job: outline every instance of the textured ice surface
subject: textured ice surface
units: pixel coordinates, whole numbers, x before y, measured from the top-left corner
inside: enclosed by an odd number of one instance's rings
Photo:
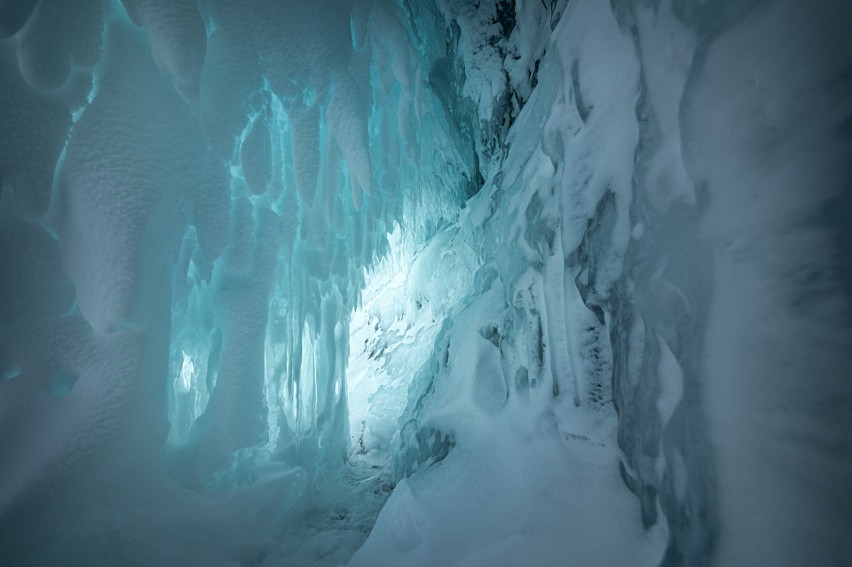
[[[331,4],[130,1],[129,2],[3,2],[2,83],[2,321],[3,429],[1,501],[4,561],[49,562],[66,554],[87,565],[141,561],[128,546],[138,535],[143,556],[150,545],[167,548],[151,562],[213,564],[267,554],[272,533],[290,530],[284,552],[344,561],[362,541],[389,489],[387,474],[345,460],[349,446],[346,380],[350,314],[359,302],[364,272],[387,248],[387,233],[396,221],[421,243],[453,217],[471,190],[474,145],[433,93],[422,84],[430,61],[418,49],[401,7],[389,4],[336,2]],[[328,555],[328,540],[293,551],[305,531],[289,529],[292,516],[341,534],[354,534]],[[374,494],[375,505],[342,514],[339,502],[367,500],[360,494]],[[42,545],[41,533],[57,534],[51,547]],[[137,510],[137,519],[115,520],[129,509]]]
[[[849,151],[849,138],[840,125],[849,118],[848,83],[840,67],[850,60],[849,45],[835,22],[849,22],[849,11],[836,3],[823,2],[807,15],[788,2],[717,6],[580,2],[567,5],[538,66],[537,86],[508,131],[508,153],[470,205],[460,231],[481,232],[480,267],[463,309],[445,320],[433,354],[417,374],[401,424],[396,469],[405,488],[391,496],[370,538],[352,562],[369,566],[391,555],[398,564],[563,564],[576,557],[578,564],[744,565],[753,563],[806,564],[811,556],[826,564],[844,564],[843,534],[850,524],[848,509],[828,497],[850,498],[840,478],[850,470],[850,451],[840,439],[851,417],[842,343],[848,342],[848,240],[842,219],[849,177],[839,162]],[[504,528],[530,509],[544,516],[568,490],[523,470],[529,461],[547,467],[531,439],[546,443],[542,432],[514,446],[512,437],[547,407],[569,440],[595,439],[605,447],[615,439],[591,434],[589,414],[609,425],[621,451],[621,480],[639,499],[635,518],[645,526],[608,524],[608,547],[601,551],[594,522],[573,524],[570,512],[551,521],[563,538],[549,542],[546,529]],[[599,454],[578,442],[561,478],[595,492],[596,507],[625,510],[621,483],[605,484],[605,475],[586,477]],[[517,478],[548,488],[545,497],[527,493]],[[492,436],[500,439],[494,452],[513,456],[497,465],[488,447]],[[496,425],[511,415],[516,419],[508,433]],[[605,421],[615,405],[619,424]],[[486,92],[502,78],[491,77],[482,88]],[[512,506],[512,494],[526,495]]]
[[[849,557],[852,399],[848,374],[850,271],[850,8],[841,0],[468,1],[0,0],[0,563],[7,565],[388,565],[845,565]]]
[[[644,531],[638,503],[618,474],[617,420],[611,386],[612,358],[604,319],[585,304],[575,279],[595,280],[601,303],[623,268],[619,259],[630,238],[628,215],[637,131],[634,108],[638,81],[635,47],[606,5],[583,1],[568,7],[540,63],[538,86],[508,132],[509,149],[502,166],[469,205],[457,226],[445,231],[441,260],[468,248],[478,252],[467,263],[472,273],[456,308],[445,317],[435,343],[436,350],[416,374],[401,421],[394,469],[403,479],[384,508],[367,543],[353,558],[354,565],[392,564],[560,564],[568,556],[580,564],[655,564],[663,554],[667,529],[663,523]],[[587,234],[596,232],[596,241],[584,245],[610,248],[595,264],[577,252]],[[589,80],[582,95],[591,109],[582,119],[576,107],[577,81],[572,67]],[[604,59],[611,73],[594,75]],[[412,265],[429,260],[427,246]],[[453,275],[459,272],[452,259],[445,263]]]

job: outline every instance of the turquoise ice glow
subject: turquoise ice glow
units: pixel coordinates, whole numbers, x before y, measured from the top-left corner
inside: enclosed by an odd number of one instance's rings
[[[848,380],[852,322],[852,134],[852,3],[842,0],[0,0],[0,566],[48,565],[202,567],[497,565],[680,567],[846,565],[852,518],[847,502],[852,474],[852,381]]]
[[[292,75],[292,61],[275,62],[275,54],[260,48],[261,86],[236,101],[247,110],[225,166],[230,175],[227,240],[217,257],[204,248],[194,224],[188,226],[173,273],[169,452],[175,476],[196,489],[212,481],[228,484],[226,470],[244,470],[236,461],[247,458],[256,464],[272,461],[301,466],[311,476],[340,468],[350,448],[346,369],[349,356],[349,317],[360,305],[365,271],[389,252],[387,235],[394,226],[408,241],[425,242],[438,227],[453,221],[470,190],[473,167],[472,140],[459,135],[460,125],[441,101],[417,81],[431,64],[395,7],[376,11],[359,33],[355,20],[344,30],[372,37],[369,47],[341,43],[334,51],[325,51],[322,77]],[[207,41],[212,54],[229,38],[229,27],[223,22]],[[213,82],[217,74],[239,75],[246,63],[204,69]],[[382,24],[396,30],[391,36],[374,36]],[[298,39],[291,37],[289,45],[295,50]]]

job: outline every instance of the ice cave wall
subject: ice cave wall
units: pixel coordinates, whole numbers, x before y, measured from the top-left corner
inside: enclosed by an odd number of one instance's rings
[[[402,478],[365,546],[355,556],[356,564],[369,564],[400,546],[399,561],[522,562],[534,557],[548,565],[572,556],[581,564],[806,564],[816,557],[827,565],[844,563],[843,534],[850,528],[849,493],[842,480],[852,465],[843,433],[851,425],[845,349],[850,337],[848,203],[849,41],[841,30],[850,20],[849,9],[833,1],[802,7],[793,2],[611,2],[577,2],[538,12],[529,4],[516,4],[517,29],[503,40],[488,42],[500,19],[493,11],[454,5],[464,63],[473,67],[463,91],[499,93],[484,106],[477,97],[483,135],[505,131],[504,150],[460,220],[446,235],[467,258],[469,288],[436,335],[436,350],[415,377],[400,425],[395,471]],[[577,515],[587,514],[583,499],[569,485],[589,479],[571,471],[591,465],[590,453],[574,452],[560,483],[510,461],[488,456],[492,436],[518,460],[532,459],[542,468],[561,466],[523,446],[552,426],[567,439],[618,445],[620,477],[641,503],[637,518],[648,530],[628,555],[547,540],[547,528],[524,516],[527,509],[547,518],[549,508],[527,486],[540,482]],[[465,494],[500,490],[521,495],[509,521],[500,506],[476,501]],[[562,518],[553,521],[563,539],[584,540],[599,535]],[[614,442],[591,423],[617,413]],[[610,523],[607,537],[628,542],[630,532]],[[587,483],[606,508],[608,488]],[[492,517],[471,528],[457,517]],[[652,542],[661,523],[667,533],[664,546]],[[639,556],[647,547],[659,549],[655,560]],[[447,264],[457,273],[459,260],[448,253]],[[468,24],[479,16],[495,27]],[[487,461],[479,476],[464,473]],[[496,424],[511,419],[509,432]],[[482,476],[502,479],[489,485]]]
[[[3,2],[2,84],[3,373],[2,514],[4,557],[25,557],[39,549],[45,533],[56,533],[57,548],[75,547],[82,561],[103,545],[81,543],[99,527],[68,535],[71,519],[80,513],[96,524],[126,510],[177,518],[183,532],[200,517],[227,542],[240,542],[240,536],[223,537],[228,517],[250,541],[263,540],[290,500],[340,473],[348,447],[345,371],[349,314],[360,299],[364,267],[383,254],[392,224],[401,222],[415,238],[429,238],[473,191],[473,142],[452,114],[451,76],[434,76],[445,83],[442,99],[426,86],[426,74],[441,51],[421,52],[401,7],[393,3],[333,2],[320,4],[141,1],[45,2]],[[255,496],[228,497],[224,492],[248,485]],[[182,491],[181,486],[210,495],[207,499]]]
[[[850,389],[844,378],[849,338],[849,109],[850,10],[840,1],[596,2],[253,2],[140,0],[121,2],[40,0],[0,2],[0,107],[2,272],[0,358],[0,556],[20,559],[72,556],[107,565],[141,533],[162,561],[204,565],[258,562],[275,526],[294,522],[339,479],[350,444],[347,392],[350,314],[361,302],[365,271],[389,251],[388,235],[401,226],[418,256],[411,277],[437,308],[423,366],[396,373],[395,398],[375,396],[377,411],[399,411],[368,441],[391,452],[397,487],[355,562],[490,561],[529,557],[556,564],[573,551],[580,563],[605,557],[616,565],[642,550],[638,564],[842,564],[850,467]],[[458,523],[458,509],[513,519],[501,525]],[[478,486],[503,508],[456,496],[453,487]],[[517,513],[551,499],[546,526]],[[628,487],[633,500],[584,498],[565,479],[597,497]],[[477,470],[498,480],[489,485],[460,471]],[[453,271],[453,286],[433,276],[439,267]],[[569,457],[549,459],[566,444]]]

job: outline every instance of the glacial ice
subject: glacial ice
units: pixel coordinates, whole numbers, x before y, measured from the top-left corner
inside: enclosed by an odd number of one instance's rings
[[[852,406],[846,350],[852,339],[849,135],[852,10],[841,0],[648,0],[498,0],[342,0],[308,3],[291,0],[0,0],[0,357],[0,562],[4,565],[844,565],[848,560]]]

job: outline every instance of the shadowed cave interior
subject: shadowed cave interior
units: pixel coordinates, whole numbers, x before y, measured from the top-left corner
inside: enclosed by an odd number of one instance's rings
[[[849,565],[852,527],[852,393],[848,354],[852,339],[852,136],[852,6],[840,0],[321,0],[0,0],[0,564],[11,566],[564,566]]]

